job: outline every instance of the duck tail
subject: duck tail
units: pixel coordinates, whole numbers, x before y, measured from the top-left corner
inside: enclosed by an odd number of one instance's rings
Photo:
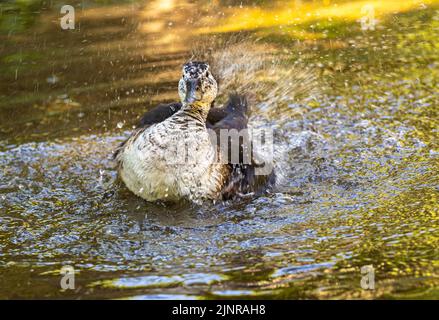
[[[248,99],[247,95],[241,94],[233,93],[229,95],[229,99],[226,107],[229,112],[238,113],[242,113],[240,114],[247,115],[249,112],[249,106]]]

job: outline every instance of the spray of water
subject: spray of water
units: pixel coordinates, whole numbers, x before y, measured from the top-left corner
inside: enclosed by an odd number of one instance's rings
[[[279,53],[279,50],[266,44],[251,43],[241,40],[235,36],[223,41],[213,40],[196,44],[193,50],[191,59],[205,60],[209,62],[213,72],[220,85],[219,101],[223,102],[229,93],[234,91],[247,94],[258,111],[269,114],[282,105],[293,103],[299,103],[303,98],[317,95],[319,86],[315,70],[306,66],[299,61],[292,61],[288,53]]]

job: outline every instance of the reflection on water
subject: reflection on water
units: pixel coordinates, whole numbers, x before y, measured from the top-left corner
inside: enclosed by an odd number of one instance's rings
[[[363,19],[369,20],[373,23],[389,14],[400,13],[421,8],[425,8],[430,5],[438,2],[434,0],[420,1],[398,1],[400,0],[374,1],[326,1],[281,1],[275,4],[273,7],[267,8],[256,6],[249,6],[243,7],[238,11],[234,8],[225,9],[224,13],[228,15],[222,14],[225,19],[218,24],[213,26],[208,23],[209,17],[206,18],[206,26],[197,31],[201,33],[221,32],[219,33],[247,30],[253,30],[266,31],[270,33],[276,32],[289,35],[301,39],[318,39],[331,37],[331,32],[334,27],[339,24],[360,21]]]
[[[0,298],[34,297],[169,299],[249,297],[304,298],[437,298],[438,197],[438,122],[437,105],[439,15],[435,1],[401,3],[365,1],[301,1],[293,12],[284,11],[285,4],[247,5],[224,0],[209,4],[187,1],[131,1],[96,5],[94,1],[75,2],[79,29],[66,32],[57,28],[58,3],[41,7],[30,1],[31,7],[2,6],[0,30],[0,206]],[[119,184],[110,155],[115,146],[128,135],[138,116],[154,103],[177,99],[176,84],[181,64],[192,55],[206,58],[213,63],[221,88],[220,104],[229,90],[249,91],[255,100],[251,121],[253,127],[269,126],[275,129],[279,164],[285,178],[275,194],[236,202],[197,206],[185,203],[172,205],[150,204],[138,199]],[[366,2],[375,4],[378,23],[376,30],[362,31],[357,12]],[[77,290],[60,291],[59,272],[63,265],[75,266]],[[374,265],[376,277],[376,291],[361,290],[361,266]],[[291,24],[296,14],[303,20]]]

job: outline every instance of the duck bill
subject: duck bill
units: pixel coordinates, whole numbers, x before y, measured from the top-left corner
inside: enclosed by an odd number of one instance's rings
[[[193,103],[197,101],[201,100],[201,97],[197,89],[198,89],[200,85],[200,81],[198,80],[191,80],[186,82],[186,96],[184,102],[187,103]]]

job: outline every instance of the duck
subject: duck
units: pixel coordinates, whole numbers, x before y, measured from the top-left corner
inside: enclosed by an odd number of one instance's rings
[[[239,155],[234,161],[230,160],[232,138],[222,150],[218,137],[221,131],[234,129],[239,131],[248,128],[249,104],[247,94],[230,93],[228,101],[223,107],[213,107],[218,93],[218,84],[213,75],[207,62],[199,61],[189,61],[183,65],[181,78],[178,83],[178,91],[180,102],[161,104],[144,114],[138,125],[127,139],[116,148],[114,155],[117,165],[118,176],[132,193],[148,201],[161,201],[174,202],[185,200],[196,202],[224,200],[271,191],[275,184],[276,176],[274,171],[265,175],[256,175],[256,169],[262,165],[251,156],[249,161],[244,161],[244,152],[249,148],[243,144],[246,139],[239,139]]]

